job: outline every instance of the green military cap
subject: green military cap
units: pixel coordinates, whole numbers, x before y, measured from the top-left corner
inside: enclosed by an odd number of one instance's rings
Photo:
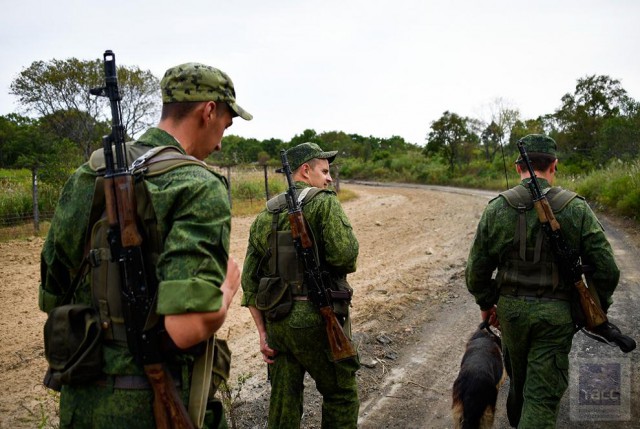
[[[542,134],[531,134],[526,136],[519,140],[524,146],[528,155],[543,155],[552,157],[556,159],[557,144],[552,138]]]
[[[306,142],[289,149],[286,153],[291,170],[294,171],[306,162],[312,159],[327,159],[329,163],[333,162],[337,154],[337,151],[330,151],[326,152],[321,149],[317,144]]]
[[[179,65],[167,70],[161,82],[162,98],[163,103],[209,101],[217,101],[226,102],[234,112],[234,116],[239,116],[246,120],[250,120],[254,117],[236,103],[235,92],[233,83],[229,76],[221,70],[203,64],[191,62]]]

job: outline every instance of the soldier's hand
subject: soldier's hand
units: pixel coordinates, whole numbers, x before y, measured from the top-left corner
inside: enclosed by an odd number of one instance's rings
[[[260,335],[260,350],[262,354],[263,359],[266,363],[270,364],[274,363],[273,358],[277,355],[277,351],[269,347],[267,340],[266,335]]]
[[[236,261],[231,257],[229,257],[225,279],[221,287],[225,297],[225,301],[229,304],[237,292],[240,286],[241,271]]]
[[[497,317],[496,311],[496,307],[495,305],[490,309],[485,311],[481,310],[481,317],[483,321],[488,320],[489,325],[490,325],[498,329],[500,329],[500,324]]]

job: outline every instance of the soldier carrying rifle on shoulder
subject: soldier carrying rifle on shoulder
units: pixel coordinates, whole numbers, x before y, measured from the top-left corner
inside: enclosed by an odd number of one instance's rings
[[[359,367],[358,357],[350,339],[349,308],[352,290],[346,279],[347,274],[355,272],[359,247],[350,223],[333,191],[327,189],[332,179],[328,168],[338,152],[325,152],[315,143],[303,143],[281,153],[283,168],[289,187],[286,192],[269,200],[266,209],[258,215],[251,227],[248,248],[242,273],[243,305],[249,307],[259,333],[260,351],[269,368],[271,391],[268,425],[271,429],[299,428],[303,406],[304,373],[309,373],[323,397],[322,428],[357,428],[359,404],[355,374]]]
[[[230,210],[225,181],[202,161],[214,150],[220,150],[222,136],[237,115],[248,121],[253,117],[236,104],[233,82],[223,71],[202,64],[188,63],[168,69],[161,82],[163,106],[160,122],[134,142],[125,144],[114,53],[105,51],[105,86],[91,90],[91,94],[110,98],[113,132],[104,138],[103,148],[95,152],[87,163],[78,168],[64,186],[41,256],[40,309],[49,314],[45,329],[45,354],[50,365],[45,384],[60,391],[60,428],[160,428],[227,427],[220,402],[213,399],[212,367],[228,371],[229,353],[223,342],[213,348],[213,335],[221,327],[240,284],[240,268],[229,256]]]
[[[624,353],[635,349],[635,342],[622,334],[606,317],[620,274],[610,245],[598,220],[584,199],[573,192],[552,186],[557,172],[556,142],[546,135],[532,134],[518,141],[520,156],[516,162],[516,169],[522,180],[520,184],[490,201],[480,220],[469,256],[466,271],[467,287],[480,307],[482,318],[501,328],[505,365],[510,378],[507,412],[510,424],[522,428],[555,427],[559,403],[568,385],[569,359],[573,336],[578,328],[583,327],[618,346]],[[495,279],[491,276],[497,268]]]

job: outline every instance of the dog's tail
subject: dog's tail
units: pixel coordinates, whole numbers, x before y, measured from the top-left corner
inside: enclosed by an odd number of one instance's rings
[[[453,413],[456,428],[465,429],[474,429],[487,427],[491,427],[494,419],[496,401],[498,393],[496,387],[489,383],[478,383],[478,381],[467,377],[458,377],[455,381],[453,387]]]

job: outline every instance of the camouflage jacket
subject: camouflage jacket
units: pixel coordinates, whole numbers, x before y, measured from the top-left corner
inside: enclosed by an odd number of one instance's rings
[[[320,264],[335,275],[344,275],[355,272],[359,246],[350,223],[339,202],[334,192],[321,192],[302,207],[305,218],[310,226],[317,245],[320,256]],[[242,280],[243,295],[241,305],[246,306],[254,306],[260,278],[266,274],[266,263],[261,266],[261,262],[267,253],[269,246],[269,237],[271,230],[272,214],[265,209],[257,217],[251,226],[248,247],[243,267]],[[286,209],[279,216],[278,230],[290,230]],[[305,183],[296,181],[296,186],[299,190],[310,186]]]
[[[146,182],[157,219],[157,227],[164,244],[155,267],[158,284],[157,313],[161,315],[217,311],[222,306],[222,294],[219,289],[224,279],[228,257],[230,226],[230,209],[225,186],[222,180],[204,168],[193,165],[185,165],[160,175],[148,178]],[[74,172],[63,188],[41,255],[41,280],[39,298],[39,309],[47,312],[57,305],[81,264],[88,235],[89,221],[96,174],[86,162]],[[139,373],[131,364],[131,357],[128,351],[115,350],[105,347],[105,372],[109,374]],[[178,142],[169,134],[157,128],[151,128],[135,143],[152,147],[169,145],[177,147],[184,153]],[[76,303],[91,304],[90,286],[87,278],[77,289],[74,299]]]
[[[496,268],[501,268],[513,247],[515,232],[518,219],[518,211],[509,205],[504,197],[497,197],[489,202],[479,222],[472,247],[468,258],[466,270],[466,282],[468,290],[473,294],[478,305],[485,311],[497,302],[499,292],[496,284],[492,280],[492,274]],[[574,199],[555,215],[561,227],[562,232],[569,245],[579,252],[583,264],[591,266],[595,269],[591,281],[598,292],[602,305],[606,311],[612,302],[611,297],[618,283],[619,277],[619,270],[616,264],[611,247],[598,220],[584,199],[579,197]],[[526,231],[527,242],[533,242],[541,227],[535,210],[526,211]],[[540,186],[543,191],[551,186],[547,181],[539,178]],[[569,290],[572,286],[561,281],[559,290]],[[527,179],[517,186],[525,186]]]

